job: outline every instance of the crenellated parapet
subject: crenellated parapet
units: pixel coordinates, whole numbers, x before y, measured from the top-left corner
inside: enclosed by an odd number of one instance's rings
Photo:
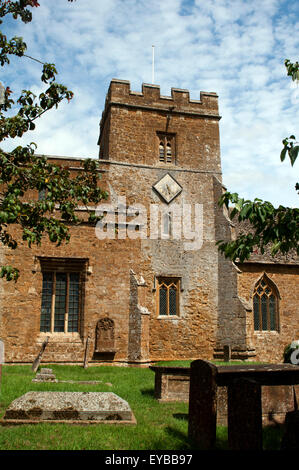
[[[130,87],[130,82],[126,80],[112,79],[110,85],[106,98],[105,107],[103,112],[100,126],[102,127],[109,108],[114,105],[143,110],[158,111],[176,114],[186,114],[204,117],[211,117],[215,119],[220,119],[218,108],[218,95],[213,92],[208,92],[200,91],[200,100],[190,99],[189,91],[185,89],[171,88],[171,96],[163,96],[160,92],[160,85],[142,83],[142,92],[132,91]]]

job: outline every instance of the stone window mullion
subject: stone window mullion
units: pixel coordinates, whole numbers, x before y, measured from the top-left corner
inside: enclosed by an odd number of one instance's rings
[[[51,315],[51,321],[50,332],[53,333],[54,331],[55,313],[55,308],[56,290],[56,272],[54,272],[53,275],[53,281],[52,292],[52,296]]]

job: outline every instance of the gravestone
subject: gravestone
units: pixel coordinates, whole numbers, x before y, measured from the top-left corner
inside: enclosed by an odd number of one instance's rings
[[[231,346],[227,345],[225,345],[224,348],[224,356],[223,358],[224,362],[229,362],[231,359]]]
[[[97,322],[96,329],[95,352],[105,353],[106,352],[115,352],[114,331],[114,321],[107,317],[102,318]]]
[[[261,385],[253,380],[239,378],[228,386],[228,441],[230,450],[251,450],[258,451],[262,450],[262,412]]]
[[[294,410],[287,413],[284,425],[284,433],[282,439],[281,446],[281,450],[299,450],[299,419],[298,400],[296,391],[294,386],[293,388]]]
[[[188,434],[191,439],[202,449],[208,450],[213,448],[215,444],[216,436],[215,432],[217,415],[217,368],[214,364],[199,360],[191,362],[190,369],[190,380],[189,403],[189,421]],[[200,376],[200,380],[196,379]]]
[[[49,339],[49,337],[47,337],[45,341],[42,344],[40,351],[38,355],[34,361],[32,365],[32,371],[35,372],[36,372],[39,366],[44,352],[48,343]]]
[[[299,411],[295,410],[287,413],[284,425],[285,430],[282,439],[281,446],[281,450],[297,450],[298,452],[299,446]]]
[[[84,359],[83,367],[86,368],[88,367],[88,362],[89,346],[90,338],[91,337],[87,336],[85,348]]]
[[[52,371],[52,369],[46,368],[42,368],[39,373],[38,372],[36,376],[33,380],[32,378],[32,382],[57,382],[56,378]]]
[[[106,423],[111,424],[115,423],[122,424],[136,424],[136,420],[128,403],[114,393],[108,392],[37,392],[31,391],[13,401],[7,409],[3,418],[0,422],[2,425],[17,424],[35,424],[41,422],[55,423],[60,422],[68,422],[71,424],[101,424]]]

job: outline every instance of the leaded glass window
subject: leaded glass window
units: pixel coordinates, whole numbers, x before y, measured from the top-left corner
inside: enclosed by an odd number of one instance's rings
[[[67,273],[56,273],[56,278],[55,299],[54,322],[54,332],[64,332],[64,320],[66,309],[66,304],[67,282]]]
[[[163,316],[175,316],[179,315],[179,278],[158,278],[158,315]]]
[[[254,330],[259,331],[274,331],[278,330],[278,296],[277,291],[271,282],[267,278],[266,276],[263,276],[256,285],[253,296],[254,329]]]
[[[80,273],[64,272],[43,272],[43,279],[41,314],[40,331],[45,332],[78,332],[79,324],[80,300]]]
[[[51,327],[51,305],[52,301],[53,281],[53,273],[47,273],[43,273],[43,280],[42,297],[41,314],[40,331],[45,332],[50,331]]]
[[[80,289],[79,282],[80,278],[79,273],[70,273],[69,294],[68,317],[68,331],[73,332],[78,331],[79,309],[79,295]]]
[[[159,311],[160,315],[167,315],[167,301],[168,293],[167,288],[165,285],[161,285],[159,291]]]

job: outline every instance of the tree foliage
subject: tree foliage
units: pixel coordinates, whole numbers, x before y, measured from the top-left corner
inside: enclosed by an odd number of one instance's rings
[[[26,146],[17,146],[11,151],[7,152],[0,148],[0,243],[14,250],[18,245],[13,227],[21,228],[22,239],[28,243],[29,247],[33,244],[40,244],[44,235],[48,236],[49,240],[57,245],[70,240],[69,224],[80,224],[83,219],[79,217],[76,208],[80,205],[97,204],[108,195],[98,185],[99,174],[97,161],[90,159],[84,160],[84,170],[73,176],[70,169],[50,163],[47,158],[35,155],[36,145],[32,143]],[[13,93],[8,86],[4,87],[4,92],[0,107],[0,142],[22,136],[27,132],[34,131],[37,119],[63,101],[72,99],[73,93],[65,86],[56,82],[57,71],[54,64],[42,63],[41,79],[46,89],[36,97],[30,90],[23,90],[17,100],[13,100]],[[29,23],[32,19],[32,8],[40,6],[36,0],[20,0],[18,1],[0,1],[0,23],[8,15],[12,15],[13,19]],[[23,57],[28,48],[22,38],[16,37],[8,39],[0,30],[0,66],[9,66],[11,55]],[[18,278],[19,272],[15,267],[5,265],[1,267],[0,276],[10,280]],[[94,211],[89,211],[89,221],[95,220]],[[38,193],[42,193],[44,198],[38,198]]]
[[[220,206],[225,206],[229,211],[230,220],[236,219],[240,222],[249,222],[251,227],[250,232],[245,231],[239,235],[235,240],[229,241],[225,241],[221,240],[217,242],[218,248],[226,257],[234,261],[243,261],[250,258],[253,252],[259,250],[262,255],[268,247],[273,256],[279,253],[285,255],[291,251],[299,255],[299,209],[285,207],[281,205],[276,209],[270,202],[260,200],[257,198],[252,201],[243,199],[236,193],[232,193],[225,191],[218,202]],[[280,157],[283,162],[288,154],[292,167],[298,157],[299,149],[299,144],[293,134],[289,137],[282,140],[283,146]],[[293,81],[299,81],[299,62],[293,63],[285,59],[285,66],[287,70],[287,75],[291,77]],[[299,190],[299,183],[297,182],[294,189]],[[230,211],[230,204],[233,205]]]

